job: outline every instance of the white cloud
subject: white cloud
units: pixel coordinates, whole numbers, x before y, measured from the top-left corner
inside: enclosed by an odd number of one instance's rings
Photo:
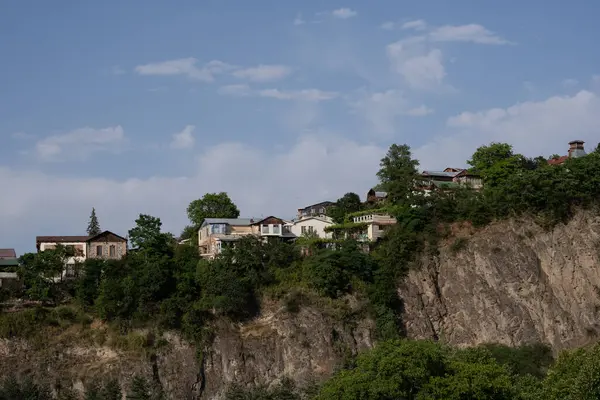
[[[312,101],[318,102],[319,101],[324,101],[333,99],[337,97],[339,93],[324,91],[317,89],[308,89],[287,91],[276,89],[265,89],[259,91],[258,95],[262,97],[274,98],[280,100],[289,100]]]
[[[195,143],[195,139],[192,132],[196,129],[194,125],[188,125],[180,132],[172,134],[172,140],[169,146],[173,149],[189,149],[193,147]]]
[[[578,85],[580,83],[575,79],[570,78],[562,81],[562,85],[566,88],[572,88]]]
[[[331,13],[333,17],[340,19],[348,19],[357,16],[358,12],[349,8],[341,8],[339,9],[333,10]]]
[[[469,24],[456,26],[449,25],[443,26],[433,29],[429,34],[430,40],[434,42],[469,42],[481,44],[488,44],[495,45],[510,44],[510,42],[500,37],[479,24]]]
[[[386,30],[393,30],[395,27],[395,23],[390,21],[389,21],[382,23],[380,26],[381,29]]]
[[[407,115],[416,117],[425,116],[433,113],[435,111],[434,110],[424,105],[421,105],[421,106],[410,109],[407,111]]]
[[[197,59],[191,57],[147,64],[135,67],[135,72],[141,75],[155,75],[164,76],[185,75],[192,79],[207,82],[214,82],[214,75],[226,72],[236,68],[229,64],[216,60],[210,61],[199,68]]]
[[[121,75],[126,73],[126,71],[122,68],[119,66],[113,66],[111,69],[112,74],[117,75]]]
[[[494,108],[477,112],[464,112],[448,119],[447,124],[450,129],[432,140],[426,145],[416,150],[415,154],[430,168],[440,168],[450,165],[464,165],[476,148],[494,141],[507,142],[514,146],[515,151],[530,157],[541,155],[548,156],[555,153],[566,154],[569,140],[580,139],[585,141],[588,151],[594,148],[599,140],[597,134],[600,130],[600,121],[597,117],[600,113],[600,96],[584,89],[571,96],[554,96],[542,101],[518,103],[506,108]]]
[[[396,132],[396,119],[400,116],[405,114],[407,109],[408,103],[402,92],[395,90],[388,90],[384,92],[369,93],[364,95],[362,99],[353,104],[354,108],[365,118],[370,127],[369,131],[381,137],[390,137]]]
[[[294,25],[297,26],[302,25],[306,23],[302,16],[302,14],[298,13],[300,14],[297,14],[293,22]]]
[[[11,196],[0,197],[0,242],[9,247],[16,246],[19,252],[34,251],[34,235],[70,235],[83,234],[92,207],[96,208],[102,227],[123,235],[132,227],[139,213],[148,213],[162,218],[164,229],[179,234],[186,222],[185,210],[189,202],[208,192],[226,191],[240,208],[242,215],[258,217],[272,214],[287,218],[293,217],[297,208],[325,200],[334,200],[350,190],[363,196],[376,180],[375,174],[386,149],[370,145],[360,145],[347,139],[321,132],[302,137],[292,148],[277,151],[235,143],[224,143],[207,149],[199,155],[197,167],[185,177],[157,177],[146,179],[131,178],[123,181],[97,178],[66,178],[35,172],[0,167],[0,187],[11,187]]]
[[[392,69],[403,77],[408,85],[413,89],[426,90],[430,90],[438,88],[442,85],[446,72],[443,64],[442,53],[440,49],[427,49],[422,37],[415,37],[396,42],[387,46],[387,54],[392,64]]]
[[[269,82],[282,79],[289,75],[292,71],[290,67],[283,65],[258,65],[260,66],[237,70],[232,73],[236,78],[245,79],[255,82]]]
[[[36,142],[35,147],[35,152],[40,161],[46,162],[51,161],[58,161],[81,160],[85,159],[94,152],[111,152],[115,153],[121,151],[126,140],[123,128],[119,126],[100,129],[95,129],[88,127],[77,129],[67,133],[49,136]]]
[[[427,25],[425,21],[420,19],[421,20],[416,20],[410,21],[403,23],[402,27],[400,27],[404,30],[412,29],[415,30],[419,30],[417,31],[423,30],[427,28]]]
[[[243,97],[250,96],[252,93],[250,87],[246,84],[233,84],[231,85],[227,85],[223,86],[218,89],[218,93],[222,95],[226,95],[236,97]]]

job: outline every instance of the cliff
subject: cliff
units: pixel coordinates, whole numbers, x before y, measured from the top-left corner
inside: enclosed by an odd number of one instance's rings
[[[512,345],[534,342],[546,342],[556,350],[583,345],[600,337],[600,217],[591,211],[579,212],[568,224],[545,230],[530,219],[497,222],[480,229],[474,229],[466,225],[455,225],[451,233],[432,254],[424,256],[397,288],[404,305],[403,320],[407,334],[412,338],[436,338],[455,345],[465,346],[488,342],[496,342]],[[0,340],[0,375],[32,373],[57,388],[72,387],[81,392],[87,382],[100,377],[118,377],[126,391],[133,375],[141,374],[161,385],[170,399],[218,399],[228,385],[234,382],[248,387],[274,383],[287,376],[303,386],[326,378],[350,355],[373,346],[374,322],[360,314],[361,306],[348,297],[345,309],[335,311],[323,303],[307,304],[292,312],[282,302],[264,301],[260,316],[243,324],[220,319],[213,330],[214,338],[208,349],[197,349],[172,332],[155,337],[142,331],[125,343],[98,341],[107,328],[95,323],[85,329],[74,326],[43,343],[20,340]]]
[[[404,302],[404,322],[408,336],[414,338],[438,338],[452,344],[462,346],[491,342],[515,345],[531,342],[546,342],[556,350],[582,345],[597,339],[600,333],[599,315],[600,309],[600,216],[590,211],[579,212],[567,225],[561,224],[550,230],[543,229],[530,219],[502,221],[477,230],[456,226],[453,234],[440,247],[436,256],[423,257],[420,267],[412,269],[397,291]]]
[[[275,383],[288,376],[302,386],[321,381],[330,376],[346,357],[373,345],[372,333],[375,325],[368,319],[355,320],[348,324],[319,307],[307,306],[292,313],[279,303],[266,304],[260,317],[250,322],[241,324],[221,320],[216,325],[212,345],[204,353],[204,363],[196,348],[173,333],[166,333],[157,338],[148,332],[137,332],[128,343],[114,343],[98,344],[98,340],[85,340],[92,337],[109,336],[103,324],[92,324],[91,330],[82,331],[75,327],[43,343],[12,339],[0,339],[0,376],[32,374],[38,380],[47,382],[56,390],[67,387],[81,393],[88,383],[116,376],[126,392],[134,375],[141,375],[161,385],[169,399],[218,399],[229,384],[235,383],[248,387]]]

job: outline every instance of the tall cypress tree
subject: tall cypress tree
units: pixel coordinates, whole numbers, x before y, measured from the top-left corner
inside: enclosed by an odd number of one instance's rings
[[[87,229],[87,232],[89,236],[95,236],[101,233],[101,231],[97,216],[96,215],[95,208],[93,208],[91,213],[90,218]]]

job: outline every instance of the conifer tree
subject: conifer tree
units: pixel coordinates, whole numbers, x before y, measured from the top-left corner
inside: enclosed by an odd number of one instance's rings
[[[106,382],[101,391],[101,400],[122,400],[122,395],[121,388],[119,383],[117,379],[112,379]]]
[[[100,227],[97,216],[96,215],[95,208],[93,208],[90,217],[89,224],[88,222],[87,232],[89,236],[95,236],[101,233]]]
[[[150,400],[151,396],[149,392],[149,385],[146,379],[140,376],[135,376],[132,381],[131,388],[127,396],[127,400]]]

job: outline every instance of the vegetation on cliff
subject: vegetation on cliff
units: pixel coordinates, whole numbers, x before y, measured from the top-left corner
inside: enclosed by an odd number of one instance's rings
[[[64,248],[23,255],[20,273],[26,284],[25,291],[18,296],[42,302],[43,307],[19,313],[0,313],[0,336],[5,338],[47,335],[48,329],[70,323],[89,324],[95,318],[106,321],[124,334],[138,326],[178,330],[198,345],[200,358],[212,339],[212,325],[218,317],[241,322],[259,314],[262,299],[269,297],[281,300],[292,313],[313,299],[326,299],[340,318],[353,319],[358,312],[376,320],[378,348],[351,361],[320,390],[317,399],[536,399],[542,396],[558,399],[577,385],[588,388],[585,393],[593,393],[598,366],[594,362],[595,348],[567,354],[550,366],[548,353],[536,347],[516,349],[488,346],[467,350],[452,349],[437,343],[403,341],[402,304],[397,294],[397,283],[415,263],[419,254],[436,249],[437,240],[445,234],[444,226],[455,221],[469,221],[478,226],[517,214],[527,213],[535,215],[540,223],[549,226],[567,220],[575,208],[596,206],[600,193],[600,154],[595,152],[583,158],[570,159],[563,165],[548,165],[544,158],[529,159],[513,152],[509,145],[494,143],[478,149],[468,162],[484,179],[484,190],[476,191],[468,187],[435,192],[427,196],[415,190],[418,162],[413,160],[408,146],[393,145],[382,161],[378,175],[380,188],[388,192],[388,203],[382,207],[399,221],[368,253],[354,240],[337,240],[333,249],[327,242],[305,238],[293,244],[247,237],[212,260],[201,260],[192,239],[191,245],[178,245],[171,234],[163,232],[160,218],[141,214],[128,234],[134,249],[122,260],[88,260],[80,266],[76,279],[63,282],[47,280],[61,271],[68,253]],[[239,216],[239,210],[224,193],[206,195],[188,208],[192,228],[186,230],[189,238],[204,218]],[[370,206],[358,203],[356,194],[348,193],[337,202],[331,212],[337,223],[348,222],[347,216],[366,212]],[[278,398],[297,390],[283,387],[276,398],[269,389],[262,390],[260,397],[230,397],[263,399]],[[347,299],[362,299],[363,309],[350,308]],[[301,256],[300,246],[309,246],[308,256]],[[245,396],[244,391],[237,388],[229,396]],[[576,374],[564,365],[580,365]],[[71,305],[55,308],[65,302]]]

